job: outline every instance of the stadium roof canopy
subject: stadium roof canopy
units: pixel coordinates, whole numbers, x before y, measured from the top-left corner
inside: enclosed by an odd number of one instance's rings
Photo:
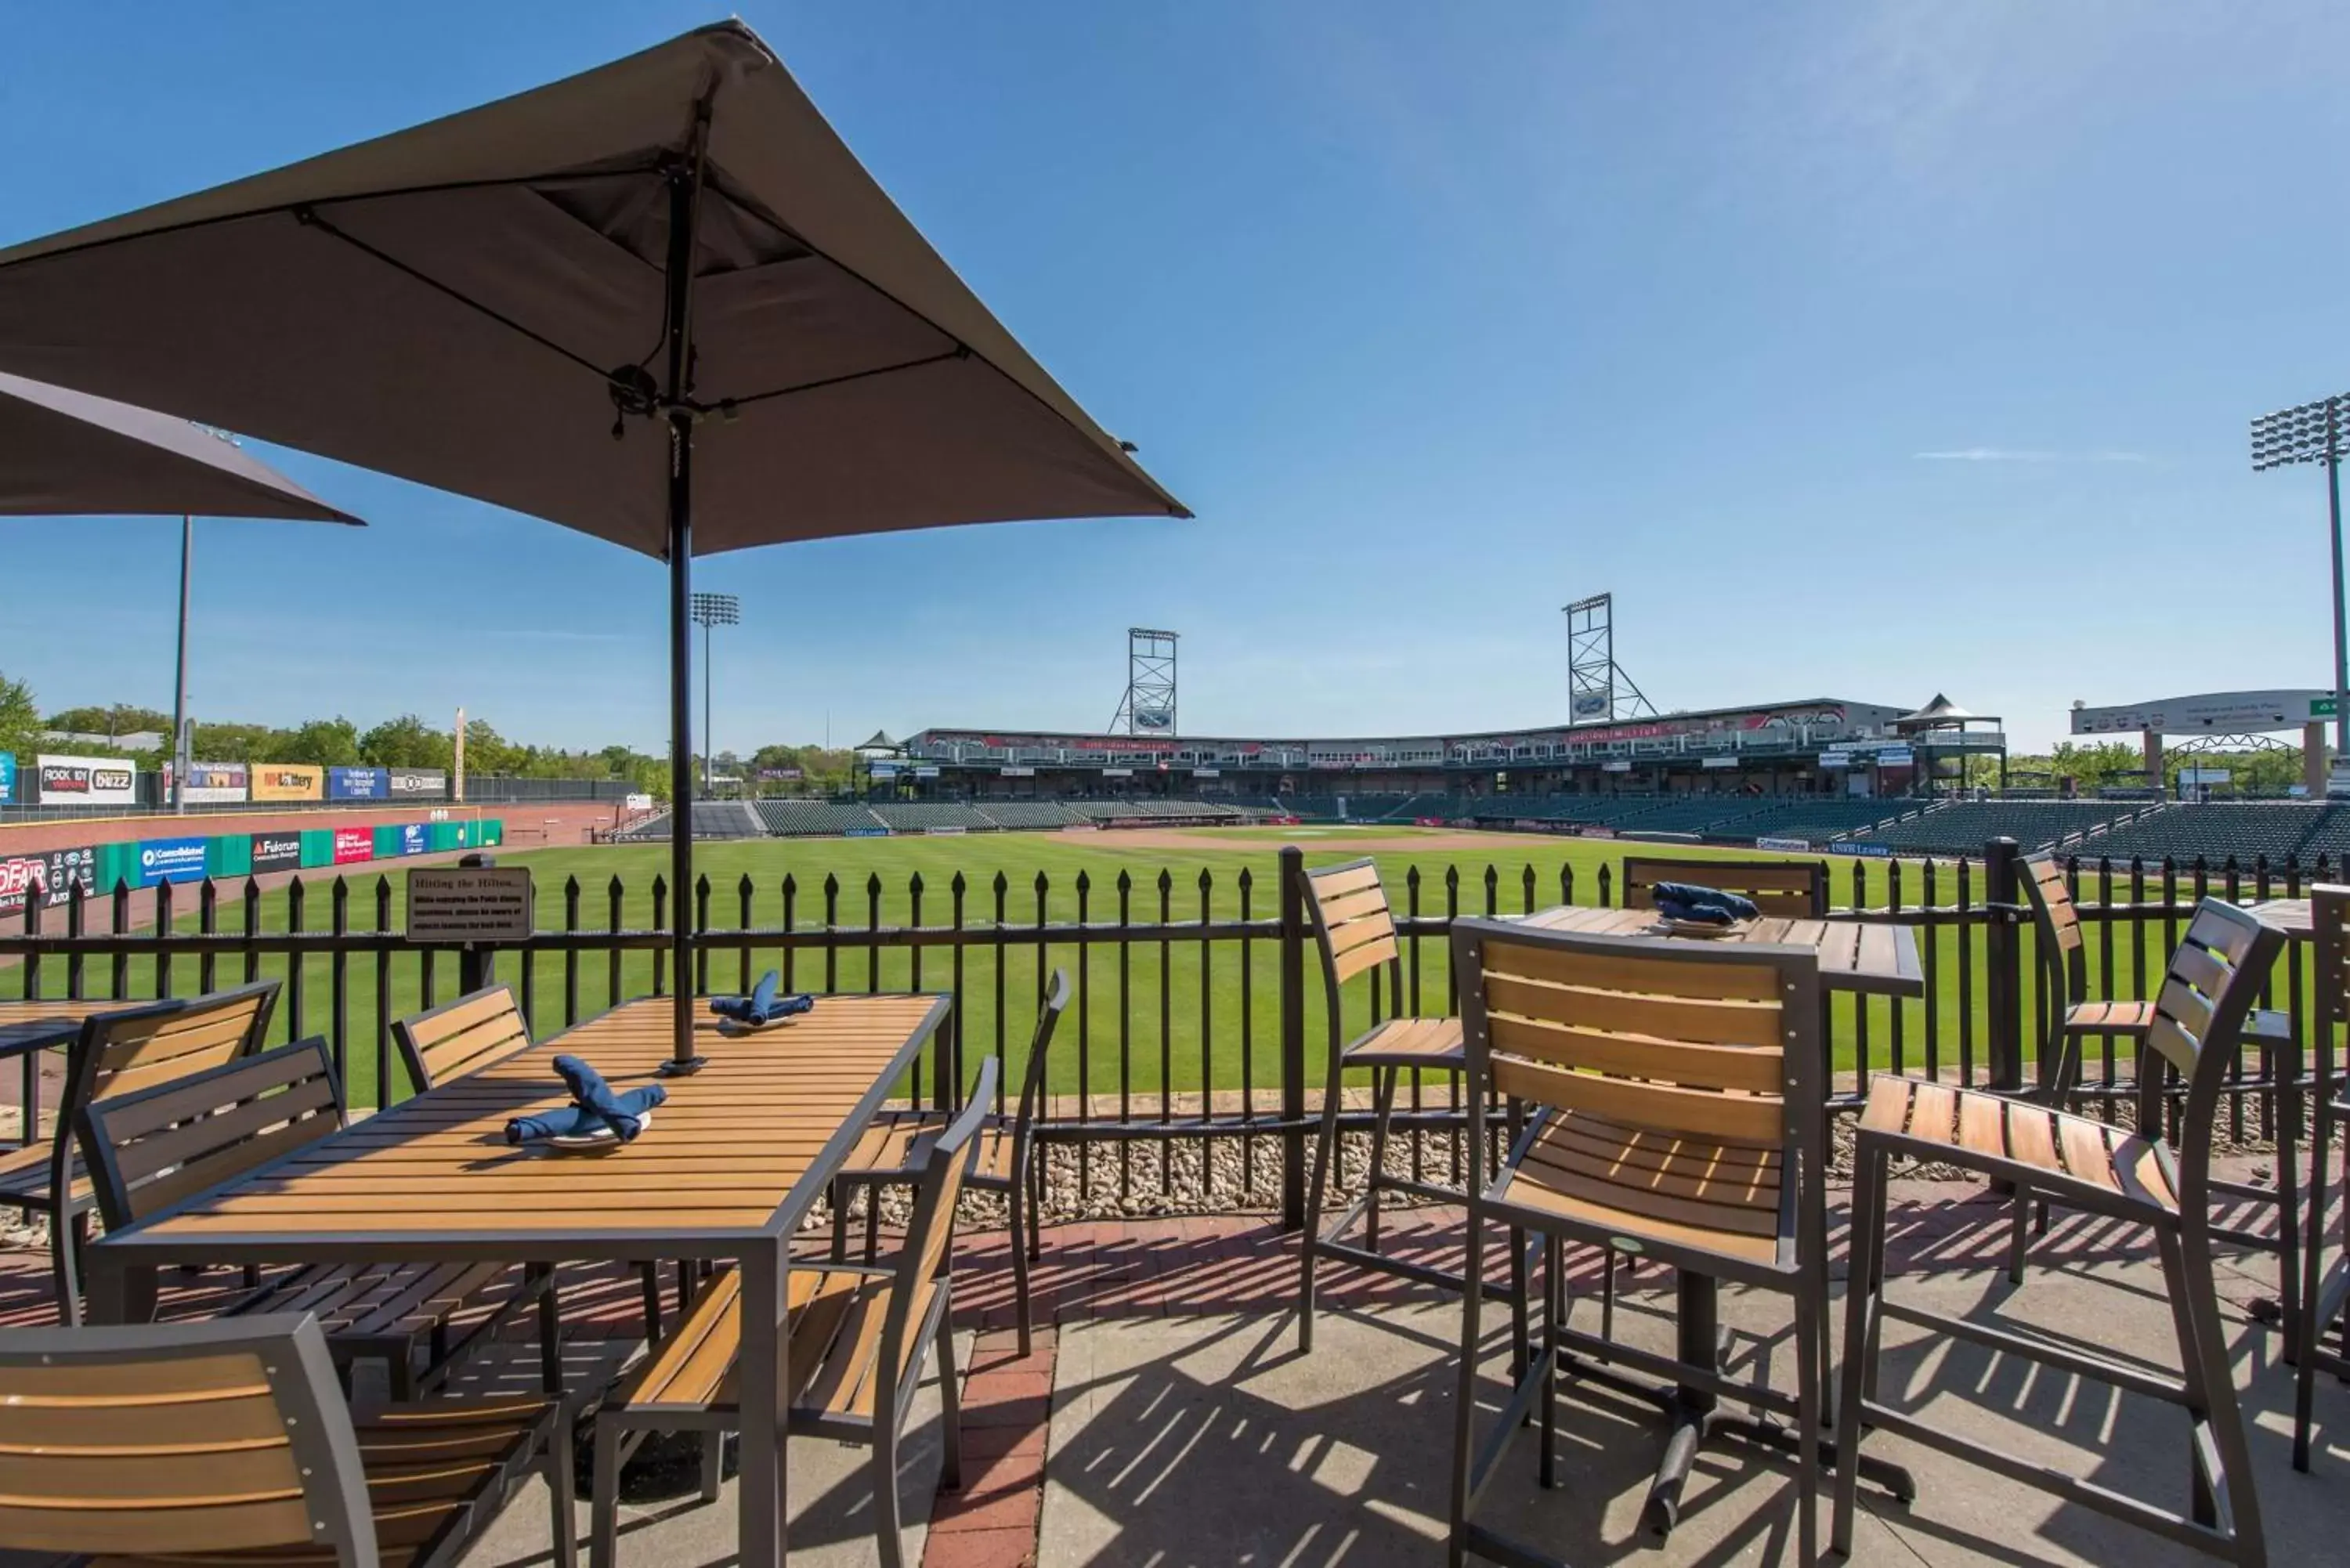
[[[329,505],[233,442],[172,415],[0,372],[0,514],[37,516],[188,514],[360,524],[360,520]]]

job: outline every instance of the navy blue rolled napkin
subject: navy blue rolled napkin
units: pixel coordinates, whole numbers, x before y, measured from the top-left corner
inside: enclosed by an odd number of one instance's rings
[[[712,997],[710,1002],[711,1011],[719,1016],[754,1028],[784,1017],[812,1011],[815,998],[807,993],[777,996],[781,978],[774,969],[764,973],[749,995],[737,997]]]
[[[567,1054],[556,1056],[552,1064],[573,1096],[573,1105],[553,1113],[510,1119],[505,1129],[507,1141],[513,1145],[555,1137],[577,1136],[608,1128],[623,1142],[632,1141],[641,1130],[644,1113],[666,1100],[666,1089],[658,1084],[643,1085],[624,1095],[616,1094],[595,1068],[580,1057]]]
[[[1761,913],[1755,903],[1735,893],[1689,884],[1666,882],[1655,884],[1650,892],[1657,911],[1670,919],[1704,924],[1729,925],[1738,920],[1756,918]]]
[[[546,1113],[509,1119],[505,1128],[506,1141],[515,1145],[595,1134],[615,1126],[606,1116],[575,1104]],[[618,1103],[628,1110],[639,1131],[643,1114],[667,1098],[661,1085],[648,1085],[618,1096]],[[623,1139],[636,1136],[631,1131]]]

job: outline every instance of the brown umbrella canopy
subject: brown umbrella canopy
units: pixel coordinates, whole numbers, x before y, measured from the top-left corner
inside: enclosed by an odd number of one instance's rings
[[[328,505],[237,446],[175,417],[0,372],[0,515],[188,514],[303,520],[358,524],[359,520]]]
[[[669,560],[673,909],[691,886],[689,587],[692,555],[797,539],[1012,519],[1188,514],[1021,348],[874,183],[756,35],[730,21],[543,88],[229,185],[0,253],[0,369],[140,403],[509,506]],[[674,987],[678,1065],[693,1066],[691,987]],[[671,929],[677,976],[689,974],[690,922]]]
[[[668,552],[667,330],[672,197],[707,140],[691,205],[691,363],[677,401],[691,405],[694,553],[804,538],[1025,518],[1187,514],[1016,343],[872,181],[762,40],[729,22],[536,90],[198,194],[0,252],[0,369],[167,410],[526,512],[659,556]]]

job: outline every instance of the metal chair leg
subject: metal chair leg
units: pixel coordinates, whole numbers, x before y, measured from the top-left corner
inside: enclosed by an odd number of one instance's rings
[[[1482,1288],[1482,1223],[1472,1206],[1467,1221],[1462,1313],[1462,1334],[1456,1393],[1455,1432],[1449,1525],[1448,1568],[1465,1568],[1467,1516],[1474,1461],[1476,1386]]]
[[[590,1568],[615,1568],[617,1557],[618,1493],[620,1467],[619,1440],[621,1434],[617,1423],[606,1417],[596,1422],[593,1440],[591,1494]]]
[[[882,1568],[904,1568],[902,1551],[902,1522],[898,1494],[897,1463],[899,1440],[894,1418],[876,1422],[872,1477],[877,1539]]]
[[[940,1483],[942,1490],[959,1490],[962,1485],[961,1433],[960,1428],[960,1391],[954,1345],[951,1311],[941,1312],[939,1326],[937,1350],[941,1385],[942,1459]]]
[[[1310,1179],[1301,1245],[1301,1279],[1299,1306],[1299,1347],[1302,1353],[1311,1353],[1315,1306],[1315,1262],[1326,1186],[1336,1157],[1342,1075],[1335,1068],[1326,1086],[1324,1115],[1316,1143],[1316,1156]]]
[[[1377,1070],[1375,1076],[1375,1118],[1366,1181],[1364,1247],[1374,1253],[1378,1250],[1381,1208],[1380,1192],[1394,1096],[1400,1071],[1389,1065]]]
[[[1874,1392],[1877,1333],[1877,1300],[1883,1290],[1882,1266],[1885,1243],[1881,1226],[1876,1222],[1887,1157],[1864,1138],[1856,1149],[1840,1410],[1836,1422],[1840,1447],[1835,1479],[1831,1551],[1847,1555],[1851,1550],[1857,1501],[1858,1456],[1865,1434],[1863,1400]]]
[[[558,1404],[554,1412],[548,1437],[546,1459],[550,1502],[550,1527],[555,1568],[578,1568],[576,1510],[574,1435],[570,1413]]]
[[[66,1327],[79,1327],[83,1321],[83,1305],[78,1270],[88,1241],[88,1213],[85,1210],[67,1216],[61,1211],[52,1217],[50,1230],[53,1282],[59,1322]]]
[[[1557,1237],[1544,1237],[1543,1267],[1545,1301],[1540,1356],[1544,1367],[1538,1481],[1544,1490],[1556,1487],[1557,1378],[1555,1369],[1565,1289],[1561,1266],[1563,1247]]]
[[[2251,1474],[2249,1450],[2232,1382],[2224,1328],[2220,1320],[2209,1241],[2200,1224],[2191,1220],[2177,1230],[2160,1229],[2157,1234],[2178,1333],[2188,1412],[2192,1421],[2207,1428],[2227,1494],[2238,1563],[2265,1563],[2264,1537]],[[2219,1522],[2216,1494],[2196,1457],[2199,1445],[2190,1438],[2189,1459],[2196,1521],[2213,1526]]]
[[[700,1500],[706,1503],[714,1503],[719,1501],[723,1483],[723,1472],[725,1433],[720,1429],[713,1428],[702,1433],[700,1458]]]
[[[1009,1237],[1014,1292],[1017,1341],[1020,1356],[1024,1362],[1032,1354],[1032,1314],[1030,1291],[1030,1257],[1024,1236],[1032,1200],[1025,1192],[1026,1183],[1024,1173],[1015,1172],[1009,1190]]]

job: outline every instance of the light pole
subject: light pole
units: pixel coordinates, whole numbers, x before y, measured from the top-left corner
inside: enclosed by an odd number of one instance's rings
[[[2337,395],[2256,418],[2251,424],[2251,463],[2256,472],[2293,464],[2322,462],[2326,468],[2329,506],[2334,655],[2334,693],[2336,766],[2350,756],[2350,615],[2345,614],[2344,559],[2339,478],[2344,420],[2350,411],[2350,397]]]
[[[712,796],[712,762],[713,756],[711,687],[711,629],[718,625],[739,625],[739,599],[735,595],[697,592],[691,594],[690,618],[704,629],[705,722],[703,731],[702,787],[704,799]]]
[[[193,536],[192,515],[182,514],[182,524],[173,722],[169,744],[172,762],[173,814],[185,814],[187,778],[193,746],[188,742],[187,702],[188,639],[192,587],[192,565]]]

